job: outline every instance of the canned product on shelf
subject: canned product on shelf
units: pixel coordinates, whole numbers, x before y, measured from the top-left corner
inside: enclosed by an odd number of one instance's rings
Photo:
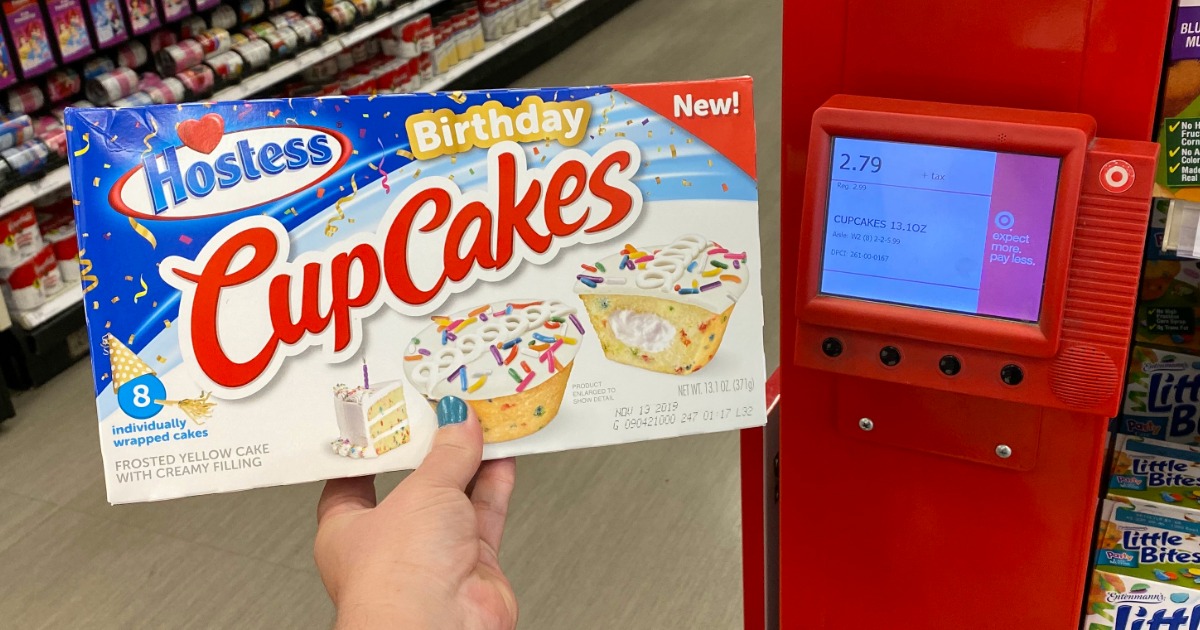
[[[57,107],[51,110],[51,115],[60,121],[64,121],[65,111],[66,107],[81,108],[92,108],[97,106],[88,100],[77,100],[75,102]]]
[[[266,12],[266,5],[264,0],[241,0],[238,4],[238,18],[240,22],[247,22],[256,19],[261,16]]]
[[[299,37],[293,29],[289,27],[284,27],[275,29],[274,33],[284,41],[285,45],[284,52],[279,53],[281,56],[288,57],[294,55],[298,50],[300,46],[300,41]]]
[[[272,53],[275,58],[286,58],[292,56],[295,51],[295,44],[297,40],[294,31],[287,29],[290,34],[290,37],[284,34],[281,29],[276,29],[272,28],[260,32],[260,38],[264,41],[271,47]]]
[[[235,47],[234,52],[241,56],[244,61],[248,71],[256,71],[266,67],[270,64],[271,58],[271,48],[268,43],[260,39],[256,39],[247,41]]]
[[[305,68],[301,74],[302,80],[310,84],[324,83],[334,78],[339,73],[340,69],[336,58],[330,58],[315,63]]]
[[[462,11],[454,15],[452,23],[454,32],[455,44],[457,48],[457,56],[460,61],[465,60],[473,55],[475,51],[469,26],[469,18],[466,12]]]
[[[38,253],[44,246],[43,239],[38,225],[35,211],[32,206],[25,206],[0,216],[0,271],[11,270]],[[14,177],[13,172],[6,163],[0,162],[2,174],[0,182],[10,182]]]
[[[502,5],[501,0],[481,0],[480,5],[480,18],[485,39],[491,41],[498,39],[503,36],[503,27],[501,21],[501,15]]]
[[[275,29],[274,25],[269,22],[260,22],[246,27],[242,29],[241,33],[251,39],[260,38],[265,34],[274,31]]]
[[[480,22],[480,17],[479,10],[475,7],[467,8],[468,26],[472,48],[474,53],[482,52],[486,46],[486,42],[482,26]]]
[[[155,104],[166,104],[183,102],[186,98],[186,91],[181,81],[174,77],[167,77],[161,81],[158,85],[148,87],[145,91],[150,97]]]
[[[361,18],[367,19],[374,15],[378,7],[377,0],[351,0]]]
[[[164,75],[174,75],[186,69],[196,66],[204,60],[205,52],[202,44],[195,39],[186,39],[165,48],[156,54],[156,66],[159,72]]]
[[[235,28],[238,22],[238,15],[236,10],[232,7],[228,5],[221,5],[210,15],[211,28],[222,28],[228,30]]]
[[[75,96],[79,93],[82,87],[82,79],[76,71],[70,68],[61,68],[48,75],[45,84],[45,95],[49,103],[56,103]]]
[[[138,84],[138,75],[130,68],[118,67],[113,70],[101,75],[85,84],[85,94],[90,101],[102,106],[133,93],[136,89]]]
[[[116,65],[112,60],[106,57],[95,57],[84,64],[82,70],[83,80],[91,80],[116,68]]]
[[[291,0],[266,0],[267,4],[267,10],[273,12],[286,6]]]
[[[421,61],[420,57],[414,57],[408,61],[409,82],[405,89],[406,92],[415,92],[419,89],[423,82]]]
[[[51,153],[47,145],[38,139],[31,139],[19,145],[0,151],[0,158],[6,162],[19,177],[27,178],[39,173],[45,169],[49,162]]]
[[[117,108],[130,107],[141,107],[154,104],[153,100],[147,92],[139,91],[117,100],[111,102],[108,106]]]
[[[181,72],[176,77],[182,84],[187,92],[188,100],[198,100],[211,94],[215,84],[215,76],[211,68],[202,64]]]
[[[217,85],[226,86],[240,81],[244,68],[243,57],[231,50],[208,58],[204,63],[213,70]]]
[[[214,56],[228,51],[232,45],[232,39],[229,31],[222,28],[212,28],[198,35],[195,39],[201,46],[206,57]]]
[[[34,135],[34,126],[29,115],[11,115],[0,118],[0,150],[8,149],[32,139]]]
[[[174,31],[161,30],[154,33],[149,39],[149,50],[151,55],[155,54],[159,51],[166,47],[176,43],[179,39]]]
[[[297,35],[300,47],[306,47],[311,45],[318,41],[318,34],[312,30],[309,24],[303,20],[295,20],[289,26],[285,25],[287,28],[291,28]]]
[[[433,21],[431,15],[426,13],[413,17],[416,23],[415,28],[415,36],[420,52],[432,52],[435,46],[435,40],[433,28]]]
[[[36,111],[45,105],[46,102],[45,95],[41,89],[35,85],[29,84],[24,84],[7,89],[8,101],[8,111],[15,113],[28,113]]]
[[[323,39],[325,35],[325,24],[321,19],[315,16],[307,16],[302,19],[316,35],[316,39],[319,41]]]
[[[205,20],[202,16],[194,15],[186,18],[179,23],[179,35],[181,39],[186,39],[193,38],[199,33],[209,28]]]
[[[65,126],[59,124],[51,128],[40,134],[40,138],[45,144],[50,153],[51,159],[58,160],[65,160],[67,156],[67,138]]]
[[[348,29],[353,25],[357,18],[358,12],[354,4],[346,0],[340,0],[330,6],[327,11],[327,15],[330,21],[333,25],[335,31],[344,31]]]
[[[417,58],[419,65],[422,83],[430,81],[434,78],[434,67],[433,56],[431,52],[424,52]]]
[[[149,53],[147,47],[139,41],[135,40],[122,46],[117,50],[116,54],[118,65],[134,69],[138,68],[146,64],[149,59]]]

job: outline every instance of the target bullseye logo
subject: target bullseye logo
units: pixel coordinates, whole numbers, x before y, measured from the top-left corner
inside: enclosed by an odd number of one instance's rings
[[[1015,216],[1010,212],[1004,211],[997,214],[994,219],[994,223],[997,228],[1007,230],[1012,228],[1015,223]]]
[[[1100,170],[1100,182],[1103,188],[1112,193],[1121,193],[1131,189],[1135,180],[1135,174],[1133,166],[1124,160],[1114,159],[1104,164]]]

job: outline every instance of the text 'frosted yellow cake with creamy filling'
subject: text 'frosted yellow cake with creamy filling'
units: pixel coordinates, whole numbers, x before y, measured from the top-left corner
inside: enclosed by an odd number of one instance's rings
[[[584,329],[573,308],[557,300],[514,300],[509,302],[488,304],[449,315],[433,316],[434,323],[413,338],[405,354],[405,370],[410,382],[434,404],[444,396],[451,395],[461,398],[476,412],[483,428],[485,443],[504,442],[529,435],[545,427],[558,413]]]
[[[619,252],[594,263],[582,265],[583,272],[576,277],[575,291],[583,301],[606,356],[610,360],[654,371],[682,375],[697,371],[709,362],[717,352],[736,302],[745,291],[749,278],[746,254],[728,249],[699,235],[687,234],[664,246],[639,247],[629,243]]]

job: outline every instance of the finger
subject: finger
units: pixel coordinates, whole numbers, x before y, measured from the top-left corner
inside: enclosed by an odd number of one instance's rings
[[[326,482],[318,504],[317,512],[318,526],[330,517],[343,513],[375,507],[377,500],[374,482],[374,475],[369,476],[335,479],[331,479]]]
[[[487,544],[498,554],[507,517],[510,499],[515,485],[516,468],[515,459],[510,458],[485,462],[480,467],[475,479],[473,491],[470,498],[476,512],[481,540]]]
[[[474,411],[459,398],[448,396],[439,401],[437,408],[439,428],[435,435],[432,448],[423,461],[406,481],[442,488],[454,488],[462,492],[471,481],[480,465],[483,447],[482,430]]]

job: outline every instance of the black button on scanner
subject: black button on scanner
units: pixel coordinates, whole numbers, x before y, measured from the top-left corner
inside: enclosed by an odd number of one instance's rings
[[[884,365],[889,367],[897,365],[901,359],[900,351],[895,346],[886,346],[880,350],[879,355],[880,360]]]
[[[1014,364],[1007,364],[1001,370],[1000,375],[1002,382],[1013,387],[1019,384],[1023,381],[1023,370],[1018,366]]]
[[[829,357],[837,357],[841,355],[843,351],[843,343],[838,339],[830,336],[822,341],[821,347],[824,354]]]
[[[954,376],[961,371],[961,362],[955,355],[944,355],[939,362],[939,370],[947,376]]]

